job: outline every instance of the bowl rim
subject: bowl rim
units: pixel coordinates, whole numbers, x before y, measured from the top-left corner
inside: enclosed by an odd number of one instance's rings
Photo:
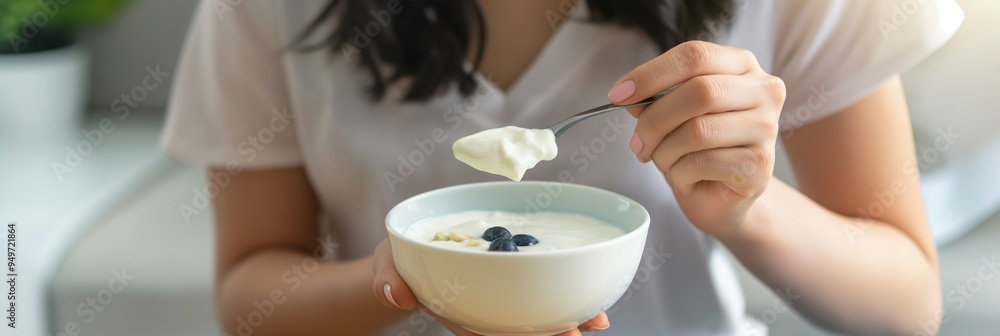
[[[482,255],[491,258],[524,258],[577,253],[600,248],[612,245],[637,235],[646,235],[651,221],[648,210],[638,202],[626,196],[604,189],[586,185],[565,182],[547,181],[490,181],[455,185],[427,191],[410,197],[394,205],[387,214],[384,221],[385,228],[390,238],[395,238],[432,249],[449,253]],[[559,184],[576,188],[588,189],[595,192],[608,194],[625,201],[641,210],[643,221],[638,227],[620,236],[596,243],[567,249],[543,251],[536,251],[525,253],[487,253],[477,250],[451,249],[423,243],[406,237],[402,232],[396,232],[390,225],[390,219],[405,205],[421,198],[430,197],[439,193],[451,192],[459,189],[487,187],[491,185],[508,185],[510,184],[527,184],[534,185]],[[573,213],[579,215],[592,217],[584,214]],[[391,246],[392,239],[389,240]],[[437,217],[448,215],[444,214]]]

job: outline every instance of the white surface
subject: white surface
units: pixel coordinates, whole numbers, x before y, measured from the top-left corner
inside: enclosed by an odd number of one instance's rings
[[[82,336],[166,336],[171,335],[200,336],[221,336],[215,312],[213,282],[214,272],[212,214],[210,208],[188,218],[190,222],[181,217],[177,209],[177,204],[191,201],[192,189],[205,186],[206,177],[202,169],[187,168],[155,181],[148,181],[148,190],[120,203],[122,208],[111,213],[89,232],[81,236],[59,268],[52,286],[53,324],[60,328],[70,321],[81,323]],[[135,279],[98,313],[90,323],[85,323],[87,315],[82,316],[77,313],[78,306],[107,287],[112,270],[124,270]]]
[[[66,163],[67,146],[74,148],[87,139],[80,134],[54,134],[38,131],[26,134],[0,133],[0,151],[4,156],[4,163],[0,170],[0,213],[6,223],[12,221],[18,223],[18,326],[15,335],[41,335],[46,327],[47,285],[63,252],[83,232],[98,219],[115,211],[123,204],[122,200],[150,185],[147,181],[165,168],[165,158],[155,150],[156,135],[162,115],[133,115],[132,119],[116,120],[114,131],[104,134],[100,142],[91,142],[91,150],[82,155],[75,166]],[[67,164],[69,170],[60,175],[53,171],[53,163]],[[89,130],[95,126],[89,125],[81,128]]]
[[[44,131],[68,133],[82,120],[85,109],[85,97],[89,82],[89,51],[83,44],[75,44],[67,47],[41,52],[14,54],[0,54],[0,131],[19,134],[28,131]]]
[[[1000,207],[1000,144],[1000,137],[963,160],[955,161],[939,169],[922,174],[921,185],[925,205],[934,238],[938,246],[943,246],[962,236],[994,214]]]

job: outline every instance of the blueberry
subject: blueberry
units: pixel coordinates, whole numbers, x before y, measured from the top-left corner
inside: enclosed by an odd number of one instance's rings
[[[482,238],[487,241],[493,241],[499,238],[510,238],[511,234],[508,230],[504,228],[499,226],[495,226],[487,229],[483,234]]]
[[[530,235],[526,234],[517,234],[512,237],[513,242],[518,246],[531,246],[539,243],[538,239]]]
[[[488,249],[489,251],[512,252],[517,252],[518,248],[512,239],[507,237],[498,238],[491,243]]]

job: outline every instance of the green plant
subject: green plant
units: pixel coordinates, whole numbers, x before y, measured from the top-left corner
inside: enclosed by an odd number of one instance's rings
[[[0,0],[0,37],[4,38],[0,46],[0,53],[39,51],[59,47],[72,42],[72,31],[75,27],[100,24],[111,21],[131,0]]]

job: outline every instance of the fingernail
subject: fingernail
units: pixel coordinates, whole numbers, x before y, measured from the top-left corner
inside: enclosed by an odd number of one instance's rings
[[[609,100],[616,103],[624,100],[629,98],[634,94],[636,90],[636,86],[634,80],[627,80],[627,81],[620,83],[615,86],[609,91],[608,96]]]
[[[391,286],[389,283],[385,283],[383,287],[383,291],[385,296],[389,302],[399,309],[404,309],[401,307],[395,302],[391,293]]]
[[[642,150],[643,146],[642,140],[639,137],[637,133],[634,133],[629,143],[629,147],[632,152],[636,154],[637,154]]]
[[[599,326],[591,326],[583,328],[580,330],[589,332],[592,331],[602,331],[607,329],[610,327],[610,323],[605,324],[607,325]]]

